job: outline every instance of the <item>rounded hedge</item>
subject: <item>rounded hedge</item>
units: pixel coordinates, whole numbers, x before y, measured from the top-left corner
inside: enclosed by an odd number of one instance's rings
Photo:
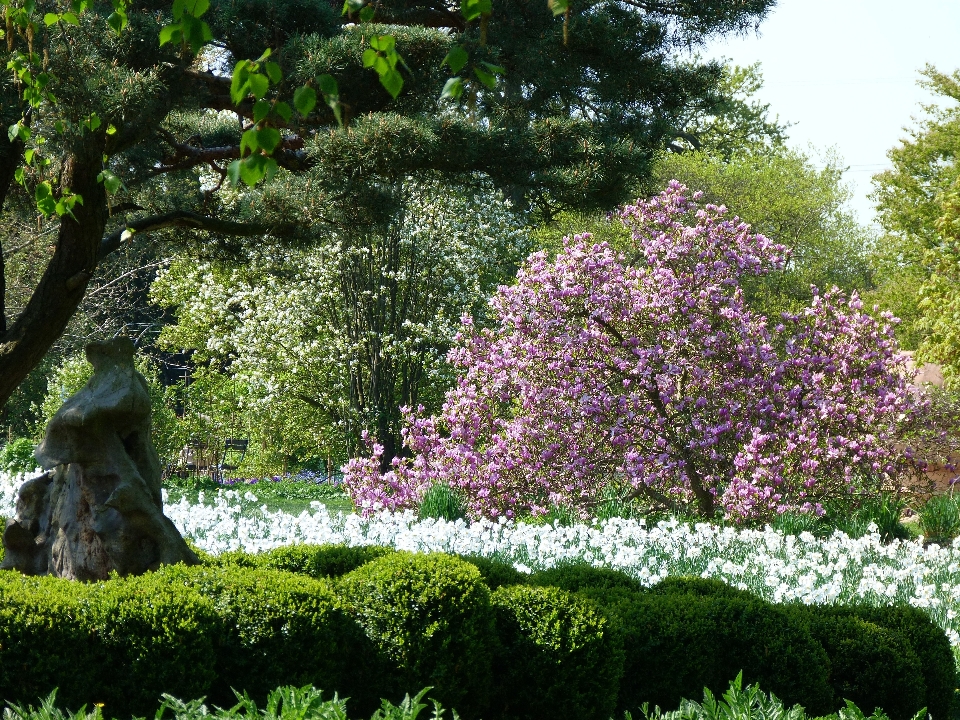
[[[952,718],[956,683],[956,666],[951,646],[945,632],[921,609],[911,606],[877,606],[854,605],[850,606],[825,606],[817,610],[828,614],[857,617],[891,631],[897,632],[908,642],[920,662],[926,693],[924,704],[932,718]]]
[[[596,590],[607,590],[613,588],[621,588],[638,592],[643,591],[643,586],[639,581],[623,572],[607,568],[596,567],[584,562],[562,564],[549,569],[532,574],[528,580],[531,585],[556,587],[571,592],[576,592],[587,589]]]
[[[107,717],[141,716],[153,711],[162,692],[182,697],[199,697],[207,695],[214,678],[220,622],[212,603],[188,587],[174,585],[153,574],[89,585],[50,577],[28,578],[11,571],[0,573],[0,684],[6,701],[33,703],[58,688],[58,702],[73,707],[102,703]]]
[[[554,587],[512,586],[499,588],[490,598],[496,613],[500,644],[495,663],[495,679],[498,690],[496,716],[504,718],[550,718],[558,720],[609,720],[616,705],[620,677],[623,671],[622,639],[598,605],[587,599]]]
[[[454,708],[464,717],[478,717],[486,708],[491,688],[492,649],[496,641],[496,630],[489,592],[476,566],[449,555],[395,552],[366,564],[342,578],[339,585],[345,605],[390,666],[390,692],[398,699],[413,688],[434,687],[432,695],[446,706]]]
[[[485,583],[491,591],[503,586],[524,584],[528,581],[529,576],[517,570],[513,565],[497,559],[473,555],[460,555],[461,559],[475,566],[478,570]]]
[[[270,691],[281,685],[313,685],[324,690],[354,697],[364,707],[375,706],[379,698],[367,696],[375,687],[376,676],[364,674],[374,650],[356,623],[344,610],[330,583],[291,573],[268,569],[189,567],[179,566],[164,567],[158,574],[167,584],[189,587],[208,600],[220,618],[221,626],[215,669],[216,680],[208,693],[213,702],[227,707],[235,702],[234,688],[262,702]],[[179,697],[198,697],[186,694]]]
[[[656,595],[690,595],[698,597],[715,597],[719,596],[749,600],[754,600],[758,599],[754,593],[734,587],[714,578],[706,578],[695,576],[675,576],[665,578],[657,584],[648,589],[650,593]]]
[[[697,698],[706,686],[719,695],[742,670],[744,684],[759,683],[765,690],[775,693],[786,705],[801,704],[813,715],[823,715],[833,711],[833,691],[828,679],[829,661],[823,648],[811,634],[806,623],[791,612],[758,599],[724,596],[701,596],[686,593],[654,594],[630,594],[618,589],[608,591],[607,610],[619,620],[623,635],[625,658],[617,710],[634,710],[645,702],[662,707],[676,707],[682,698]]]
[[[854,616],[837,615],[813,611],[809,614],[811,631],[824,647],[830,659],[831,681],[835,695],[835,707],[840,708],[845,700],[850,700],[866,712],[880,707],[892,720],[909,720],[925,705],[926,689],[920,662],[909,643],[899,634]]]
[[[263,563],[265,567],[305,574],[315,578],[339,578],[376,559],[395,552],[393,548],[381,546],[352,546],[328,544],[326,545],[298,545],[282,547],[269,551],[263,555]]]

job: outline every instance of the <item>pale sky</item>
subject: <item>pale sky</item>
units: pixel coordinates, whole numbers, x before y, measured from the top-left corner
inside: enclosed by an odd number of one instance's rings
[[[960,68],[960,0],[781,0],[755,33],[708,44],[704,56],[714,58],[727,57],[740,66],[760,62],[765,84],[758,97],[770,105],[770,113],[795,124],[788,130],[790,144],[806,151],[811,144],[818,150],[834,148],[849,168],[845,178],[855,193],[851,205],[861,222],[870,223],[875,215],[868,195],[871,190],[871,175],[890,166],[885,153],[907,135],[902,128],[913,125],[912,117],[922,116],[921,103],[931,103],[933,95],[917,85],[918,72],[927,62],[948,73]]]

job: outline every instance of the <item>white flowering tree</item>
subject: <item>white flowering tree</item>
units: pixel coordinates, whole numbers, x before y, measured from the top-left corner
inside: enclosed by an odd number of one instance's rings
[[[341,462],[359,447],[363,430],[370,430],[385,446],[385,464],[400,449],[400,406],[437,406],[452,379],[444,358],[465,312],[483,318],[487,298],[500,283],[508,281],[531,248],[520,217],[489,188],[457,193],[437,183],[409,183],[394,191],[396,210],[378,233],[338,233],[333,241],[314,248],[298,250],[251,249],[239,264],[203,262],[181,255],[160,273],[151,291],[154,301],[174,308],[179,322],[165,329],[160,340],[171,348],[194,350],[197,362],[214,361],[247,386],[248,392],[241,400],[252,431],[259,429],[283,445],[274,449],[286,454],[327,456]]]

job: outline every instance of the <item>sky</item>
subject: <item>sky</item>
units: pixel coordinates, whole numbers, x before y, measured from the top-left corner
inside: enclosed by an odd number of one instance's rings
[[[845,177],[854,194],[850,206],[862,223],[874,221],[873,203],[868,199],[872,175],[890,166],[885,153],[907,135],[903,128],[916,126],[912,118],[924,116],[921,104],[930,104],[935,96],[916,84],[921,69],[928,63],[949,74],[960,68],[960,0],[781,0],[760,26],[757,33],[710,42],[702,53],[707,58],[728,58],[740,66],[760,62],[765,85],[757,95],[782,122],[794,123],[788,131],[791,145],[805,151],[815,148],[813,155],[833,147],[849,169]]]

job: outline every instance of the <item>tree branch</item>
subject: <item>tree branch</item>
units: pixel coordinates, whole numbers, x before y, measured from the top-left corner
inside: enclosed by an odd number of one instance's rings
[[[137,234],[145,234],[172,227],[190,228],[234,236],[253,236],[271,234],[271,228],[266,225],[242,223],[217,219],[182,209],[165,214],[152,216],[132,221],[103,238],[100,245],[98,262],[121,246],[124,234],[127,230]]]

